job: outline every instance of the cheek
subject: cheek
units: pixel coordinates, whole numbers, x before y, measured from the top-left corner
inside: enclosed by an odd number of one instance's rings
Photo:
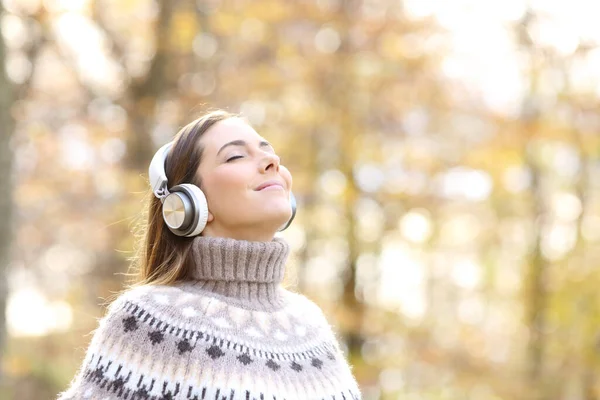
[[[239,202],[241,196],[244,196],[248,186],[242,175],[238,173],[234,173],[230,171],[218,171],[210,175],[204,182],[206,190],[206,195],[216,204],[226,204],[238,201]]]
[[[289,170],[286,168],[282,166],[280,168],[280,172],[282,176],[289,184],[290,188],[292,187],[293,179],[291,174]]]

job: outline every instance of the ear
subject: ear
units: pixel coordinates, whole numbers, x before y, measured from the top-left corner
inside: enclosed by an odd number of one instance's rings
[[[208,215],[207,222],[212,222],[214,219],[214,215],[209,211]]]

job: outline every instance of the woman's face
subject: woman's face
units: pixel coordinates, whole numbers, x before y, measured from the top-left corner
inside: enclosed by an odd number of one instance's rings
[[[207,198],[209,213],[208,223],[202,234],[204,236],[214,236],[256,241],[270,241],[280,227],[288,221],[292,214],[289,197],[292,186],[292,177],[288,169],[280,164],[280,160],[272,146],[241,118],[230,118],[217,123],[204,133],[199,142],[204,147],[202,159],[198,171],[202,189]],[[259,190],[268,181],[280,184]]]

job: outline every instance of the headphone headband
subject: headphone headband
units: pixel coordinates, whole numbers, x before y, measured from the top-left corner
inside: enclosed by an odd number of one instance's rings
[[[151,187],[155,196],[164,202],[164,200],[170,193],[168,189],[168,184],[165,169],[166,159],[173,144],[172,140],[157,150],[149,166],[149,178]]]

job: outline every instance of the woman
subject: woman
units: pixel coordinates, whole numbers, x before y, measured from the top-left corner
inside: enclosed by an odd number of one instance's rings
[[[140,279],[112,302],[94,334],[81,368],[68,389],[59,396],[59,400],[76,399],[258,399],[360,399],[359,389],[331,328],[320,309],[305,297],[280,287],[290,246],[275,233],[287,227],[295,215],[291,174],[281,163],[273,148],[245,120],[223,111],[216,110],[183,127],[171,143],[160,148],[151,163],[149,173],[153,194],[149,206],[149,218],[139,263]]]

